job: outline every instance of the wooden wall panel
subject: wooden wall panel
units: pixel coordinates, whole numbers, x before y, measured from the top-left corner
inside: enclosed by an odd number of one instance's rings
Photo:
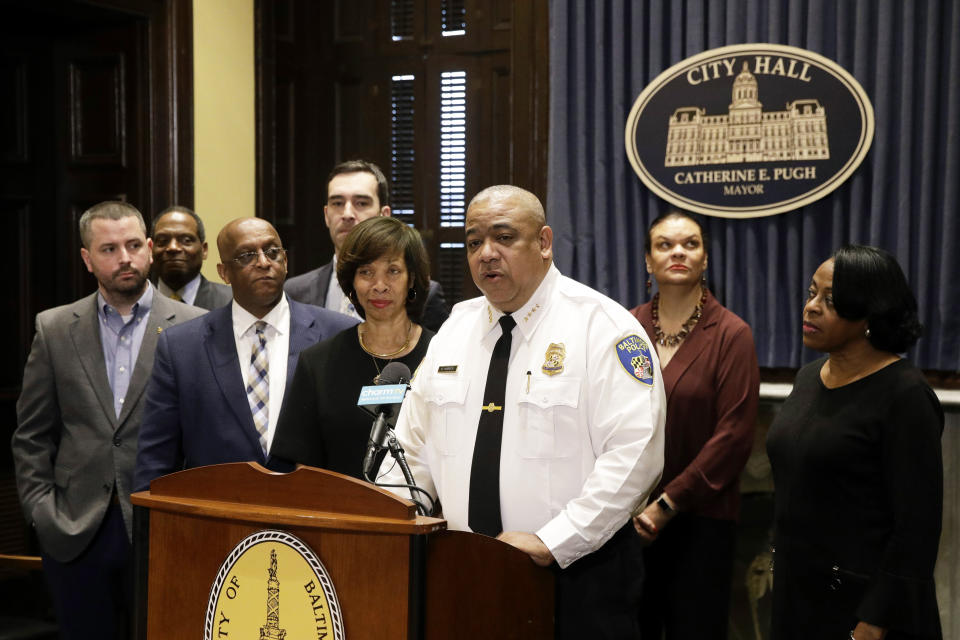
[[[0,102],[0,163],[25,163],[29,160],[27,132],[28,122],[26,70],[26,62],[20,59],[0,59],[0,95],[5,96]]]
[[[546,195],[549,123],[549,29],[548,3],[537,0],[528,4],[526,10],[514,12],[511,55],[512,64],[511,120],[515,128],[512,134],[512,156],[511,174],[513,182],[535,193],[545,205]]]
[[[287,43],[294,43],[296,30],[294,26],[296,15],[297,15],[294,4],[291,0],[274,0],[273,3],[274,26],[276,39],[280,42]]]
[[[68,121],[70,145],[70,161],[77,164],[92,164],[125,166],[125,131],[127,126],[125,105],[126,89],[125,59],[122,54],[76,59],[68,62]]]
[[[278,178],[275,205],[275,224],[280,225],[294,225],[294,213],[297,207],[296,188],[296,176],[298,171],[296,155],[297,89],[295,81],[289,80],[276,87],[277,113],[282,115],[277,119],[276,130],[276,174]]]
[[[524,128],[523,123],[517,123],[511,117],[512,75],[510,67],[503,59],[500,64],[492,65],[488,72],[490,95],[486,105],[489,112],[490,134],[490,156],[491,164],[488,170],[492,183],[503,183],[518,182],[513,179],[513,168],[512,140],[516,137],[515,130]]]
[[[369,16],[365,10],[364,3],[353,0],[335,0],[334,19],[334,39],[337,44],[356,43],[362,43],[367,35]]]
[[[513,14],[514,4],[513,0],[488,0],[491,16],[492,28],[498,30],[513,28]]]
[[[356,107],[363,104],[365,96],[364,85],[356,78],[337,79],[333,86],[333,93],[335,105],[335,127],[337,134],[335,139],[331,141],[337,158],[346,158],[350,152],[355,153],[358,147],[363,147],[364,134],[363,130],[364,110]],[[345,150],[345,145],[350,151]]]
[[[290,259],[290,275],[302,273],[329,261],[332,250],[322,218],[327,173],[339,161],[360,157],[377,162],[389,177],[391,173],[391,76],[415,75],[414,224],[422,233],[437,276],[449,292],[448,302],[477,294],[457,249],[439,250],[442,243],[463,243],[463,229],[439,227],[439,106],[440,72],[456,69],[468,71],[467,200],[479,189],[495,183],[515,183],[545,197],[548,88],[548,0],[466,0],[466,35],[453,37],[441,36],[440,0],[411,0],[413,36],[396,42],[391,38],[391,0],[335,0],[329,3],[289,0],[295,34],[292,44],[277,23],[289,13],[267,0],[257,0],[258,143],[258,215],[276,220],[285,178],[279,157],[284,127],[295,121],[295,179],[297,199],[292,209],[293,223],[280,233],[287,245],[297,246]],[[293,112],[288,111],[278,83],[282,75],[304,73]]]
[[[96,284],[81,263],[77,221],[83,210],[102,199],[128,198],[148,216],[173,201],[193,205],[192,62],[192,0],[63,0],[56,2],[5,0],[0,30],[0,200],[0,218],[15,244],[0,256],[0,267],[17,275],[0,295],[1,331],[15,341],[0,369],[0,440],[8,443],[16,422],[15,402],[19,394],[23,368],[33,337],[35,315],[42,310],[72,301],[95,290]],[[0,476],[13,473],[10,449],[0,454]],[[0,521],[22,522],[19,509],[12,510],[0,505]],[[0,604],[0,617],[12,613]],[[36,548],[21,548],[20,553],[35,552]]]
[[[31,290],[31,274],[30,253],[28,249],[29,231],[29,222],[32,212],[30,199],[7,198],[0,198],[0,222],[7,231],[7,241],[17,240],[15,245],[8,244],[6,250],[0,253],[0,267],[2,273],[15,275],[8,281],[12,286],[14,295],[0,297],[0,336],[27,336],[30,332],[29,307],[17,303],[22,299],[26,299]],[[20,372],[12,368],[1,368],[0,373],[0,388],[15,388],[20,382]],[[8,347],[4,350],[8,358],[15,352],[17,362],[25,362],[30,342],[18,341],[12,348]]]

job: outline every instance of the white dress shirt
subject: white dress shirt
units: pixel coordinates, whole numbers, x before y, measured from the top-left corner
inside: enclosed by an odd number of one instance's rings
[[[233,329],[239,362],[245,389],[249,385],[251,355],[256,338],[255,324],[260,320],[266,321],[267,325],[265,332],[267,343],[269,391],[268,406],[268,429],[266,437],[268,453],[274,436],[286,386],[290,331],[290,313],[286,295],[284,293],[279,303],[262,318],[257,318],[242,307],[234,300],[232,304],[232,313]]]
[[[335,311],[362,320],[353,303],[341,288],[336,274],[337,260],[335,253],[332,262],[332,271],[324,306],[327,309]]]
[[[662,474],[665,395],[656,353],[638,320],[616,302],[564,276],[553,265],[529,301],[516,313],[506,391],[500,470],[501,515],[504,529],[536,533],[563,567],[601,547],[646,501]],[[396,431],[418,485],[440,499],[449,527],[468,531],[468,503],[472,458],[490,357],[501,332],[498,323],[501,314],[482,297],[459,303],[432,341],[402,407]],[[642,347],[645,358],[633,358],[643,369],[628,369],[618,356],[618,345]],[[389,459],[383,463],[384,483],[403,483],[402,475]]]
[[[171,297],[175,293],[180,296],[181,300],[186,304],[193,305],[201,282],[201,275],[199,272],[193,279],[178,290],[174,290],[164,282],[162,278],[157,278],[157,288],[161,293],[167,297]]]

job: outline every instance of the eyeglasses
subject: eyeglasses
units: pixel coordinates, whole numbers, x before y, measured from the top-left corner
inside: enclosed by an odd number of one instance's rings
[[[271,247],[271,248],[254,251],[246,252],[239,254],[230,260],[243,267],[249,266],[258,260],[261,253],[271,262],[280,262],[285,255],[286,250],[279,247]]]

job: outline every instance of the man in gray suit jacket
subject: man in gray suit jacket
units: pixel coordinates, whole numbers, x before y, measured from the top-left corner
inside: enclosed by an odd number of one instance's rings
[[[130,563],[131,506],[129,498],[145,389],[152,367],[155,346],[161,332],[174,324],[202,315],[205,311],[159,296],[147,279],[152,253],[142,216],[134,206],[121,202],[105,202],[92,206],[80,219],[81,257],[98,282],[98,292],[72,303],[37,314],[35,339],[24,371],[22,392],[17,403],[18,424],[11,441],[20,503],[40,542],[45,576],[52,595],[63,638],[129,638],[127,627],[133,602]]]
[[[334,247],[334,259],[323,266],[287,280],[284,288],[289,297],[297,301],[322,307],[360,318],[350,301],[340,288],[335,274],[336,256],[346,236],[358,222],[377,216],[390,216],[389,187],[385,176],[376,164],[363,160],[351,160],[338,164],[327,177],[327,203],[324,207],[324,216]],[[420,324],[436,332],[449,315],[440,283],[431,279],[421,318]]]
[[[208,281],[200,272],[209,252],[202,220],[195,212],[184,206],[174,205],[160,212],[153,220],[151,236],[153,244],[153,281],[163,295],[209,310],[224,306],[232,300],[232,292],[229,286]]]

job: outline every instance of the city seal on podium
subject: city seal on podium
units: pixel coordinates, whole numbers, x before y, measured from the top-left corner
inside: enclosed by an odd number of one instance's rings
[[[311,549],[297,537],[279,530],[263,530],[246,537],[233,550],[221,566],[210,592],[205,621],[204,640],[237,638],[267,640],[321,639],[343,640],[345,636],[342,617],[334,586],[325,568]]]
[[[869,97],[855,78],[837,63],[809,50],[774,44],[740,44],[708,50],[680,62],[659,74],[638,96],[627,119],[625,130],[626,152],[632,167],[649,190],[681,209],[719,217],[746,218],[778,214],[807,205],[831,193],[847,180],[862,162],[871,145],[874,131],[874,113]]]

